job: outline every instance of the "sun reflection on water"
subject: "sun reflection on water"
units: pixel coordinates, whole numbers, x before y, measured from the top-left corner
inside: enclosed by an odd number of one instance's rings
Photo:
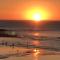
[[[34,60],[39,60],[40,55],[42,55],[44,51],[41,49],[36,48],[32,51],[34,52],[33,55]]]
[[[35,52],[33,54],[34,60],[38,60],[40,52],[40,51],[41,50],[37,49],[32,50]]]

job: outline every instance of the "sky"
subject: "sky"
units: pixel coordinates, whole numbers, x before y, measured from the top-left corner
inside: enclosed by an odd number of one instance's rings
[[[42,13],[41,13],[42,16],[44,14],[44,16],[50,20],[51,19],[51,20],[60,20],[60,0],[0,0],[0,21],[1,19],[7,19],[7,20],[10,20],[11,19],[11,20],[14,20],[15,19],[15,20],[26,20],[26,19],[31,19],[31,17],[29,16],[31,12],[33,14],[32,9],[34,12],[35,10],[38,11],[38,10],[41,11]],[[44,18],[43,16],[41,17]],[[33,10],[34,9],[34,10]],[[27,11],[28,11],[28,12]],[[48,14],[47,14],[48,13]],[[45,16],[46,15],[46,16]],[[47,15],[48,15],[48,16]],[[47,16],[47,17],[46,16]]]

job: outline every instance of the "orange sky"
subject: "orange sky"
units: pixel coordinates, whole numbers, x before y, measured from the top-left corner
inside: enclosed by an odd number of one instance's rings
[[[53,20],[57,20],[55,19],[60,20],[60,0],[0,0],[0,19],[20,19],[18,20],[22,19],[22,20],[27,18],[25,18],[26,12],[27,11],[34,8],[37,9],[37,8],[43,10],[44,10],[50,14],[49,20],[52,19]]]

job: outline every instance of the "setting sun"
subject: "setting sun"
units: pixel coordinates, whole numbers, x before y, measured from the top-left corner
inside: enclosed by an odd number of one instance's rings
[[[42,20],[41,19],[41,17],[39,13],[35,13],[33,16],[33,20],[38,21]]]
[[[25,14],[25,19],[30,20],[36,21],[47,20],[49,19],[51,15],[50,12],[43,8],[39,8],[36,7],[28,9],[25,11],[26,16]]]

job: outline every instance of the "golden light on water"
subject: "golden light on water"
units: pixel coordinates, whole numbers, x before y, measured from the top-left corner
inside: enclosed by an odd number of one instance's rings
[[[40,42],[38,41],[32,41],[32,44],[36,46],[39,46],[40,44]]]
[[[37,49],[34,49],[35,55],[35,56],[39,54],[41,52]]]
[[[33,35],[34,36],[36,40],[32,41],[32,44],[36,46],[39,46],[40,44],[40,43],[38,39],[40,35],[40,33],[36,32],[34,32]]]
[[[41,50],[37,49],[32,50],[34,51],[33,57],[34,55],[34,60],[38,60],[40,52],[40,51]]]
[[[35,48],[33,51],[34,53],[33,54],[34,60],[39,60],[40,56],[40,55],[44,54],[44,50],[42,49]]]
[[[41,34],[37,32],[32,34],[35,36],[39,36]]]

